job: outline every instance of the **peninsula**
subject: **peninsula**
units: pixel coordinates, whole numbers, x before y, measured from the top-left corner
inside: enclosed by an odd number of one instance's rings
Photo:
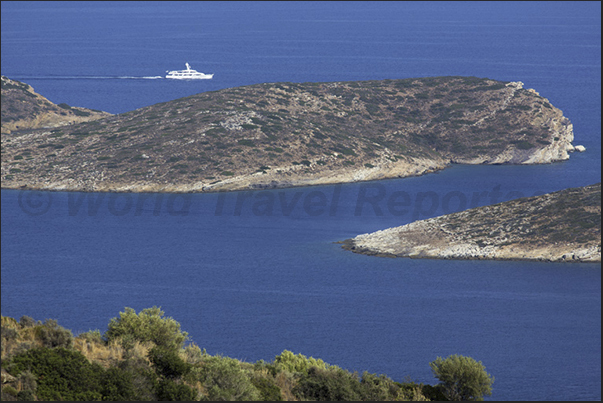
[[[601,183],[594,185],[568,189],[539,196],[518,199],[415,222],[402,226],[362,235],[343,241],[343,248],[358,253],[389,257],[456,259],[482,259],[523,260],[566,262],[601,262]]]
[[[49,129],[72,124],[99,119],[110,116],[110,113],[78,107],[72,107],[63,103],[56,105],[41,95],[36,93],[30,85],[1,76],[1,93],[2,97],[1,116],[1,134],[7,134],[37,128]]]
[[[532,89],[524,89],[521,82],[505,82],[473,77],[429,77],[412,79],[318,83],[266,83],[203,93],[95,120],[58,127],[23,130],[26,126],[5,122],[5,110],[16,109],[15,103],[34,100],[30,95],[5,98],[5,77],[2,82],[2,187],[53,190],[131,192],[203,192],[319,185],[414,176],[443,169],[451,164],[540,164],[569,159],[568,152],[574,151],[572,125],[562,112]],[[26,84],[6,81],[7,91]],[[67,107],[66,112],[90,112]]]

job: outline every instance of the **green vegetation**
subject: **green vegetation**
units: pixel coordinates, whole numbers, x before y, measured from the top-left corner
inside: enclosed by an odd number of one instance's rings
[[[103,396],[100,392],[104,370],[98,364],[92,363],[78,351],[66,349],[62,347],[52,348],[42,347],[29,350],[14,357],[11,361],[10,372],[20,375],[28,370],[35,379],[29,392],[40,400],[57,400],[78,401],[101,400]]]
[[[519,141],[515,142],[517,148],[523,150],[527,150],[535,147],[534,146],[534,145],[527,141],[523,140],[521,141]]]
[[[238,144],[247,146],[252,147],[256,146],[252,140],[242,139],[243,140],[238,140]]]
[[[442,383],[434,386],[407,381],[397,382],[386,376],[365,372],[361,375],[326,363],[322,360],[285,350],[270,362],[249,363],[218,355],[212,356],[188,340],[188,334],[180,330],[180,324],[156,306],[138,312],[128,308],[110,321],[106,332],[90,331],[74,337],[70,331],[61,327],[54,320],[36,321],[26,315],[18,321],[9,317],[2,317],[2,401],[64,400],[75,401],[101,400],[108,401],[166,400],[193,401],[253,400],[258,401],[306,400],[351,400],[355,401],[418,400],[477,399],[491,392],[489,376],[483,381],[483,366],[470,358],[455,355],[455,362],[439,358],[430,364]]]
[[[477,400],[483,400],[483,395],[491,395],[492,391],[491,386],[494,380],[486,371],[481,362],[477,362],[471,358],[458,355],[452,355],[445,359],[439,357],[434,361],[429,364],[435,376],[440,380],[443,387],[445,396],[452,401]]]
[[[142,343],[151,342],[156,346],[171,349],[181,349],[188,338],[188,333],[180,331],[180,324],[171,318],[163,318],[164,312],[158,307],[143,309],[138,315],[133,308],[126,308],[124,312],[121,312],[119,318],[115,318],[111,319],[105,336],[108,342],[119,340],[124,345],[132,346],[136,342]]]

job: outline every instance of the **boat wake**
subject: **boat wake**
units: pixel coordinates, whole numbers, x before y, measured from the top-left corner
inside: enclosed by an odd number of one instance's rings
[[[23,76],[17,77],[17,79],[26,81],[27,80],[79,80],[83,79],[88,80],[88,79],[95,80],[95,79],[100,80],[123,79],[140,80],[148,80],[163,79],[163,76],[89,76],[79,75],[77,76]]]

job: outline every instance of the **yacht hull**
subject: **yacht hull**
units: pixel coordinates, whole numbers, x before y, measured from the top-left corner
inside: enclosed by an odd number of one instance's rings
[[[186,70],[167,71],[166,79],[192,80],[201,79],[212,79],[214,74],[206,74],[192,69],[188,63],[185,63],[186,67]]]
[[[211,79],[213,78],[213,74],[204,74],[200,76],[173,76],[168,74],[165,78],[168,79],[188,80],[203,79]]]

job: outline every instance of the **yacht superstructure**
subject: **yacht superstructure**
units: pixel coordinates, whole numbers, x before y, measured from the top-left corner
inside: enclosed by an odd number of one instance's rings
[[[167,71],[167,74],[165,78],[172,79],[212,79],[214,74],[208,74],[202,73],[192,69],[188,63],[185,63],[187,69],[183,70]]]

